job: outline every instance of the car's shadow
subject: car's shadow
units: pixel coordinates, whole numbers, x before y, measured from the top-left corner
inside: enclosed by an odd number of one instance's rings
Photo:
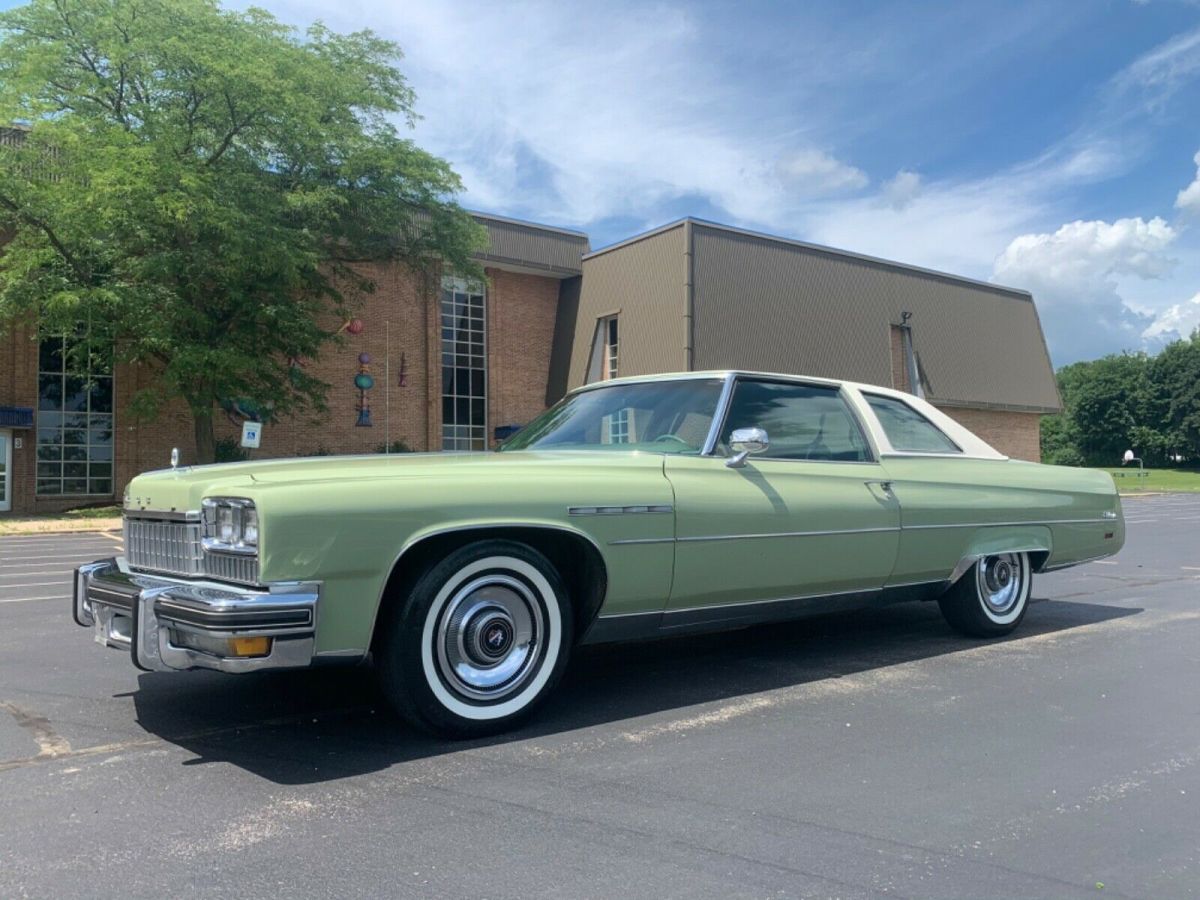
[[[935,604],[906,604],[878,610],[827,616],[730,632],[642,643],[579,648],[560,687],[528,724],[508,734],[470,743],[441,741],[412,731],[388,709],[369,669],[318,669],[234,677],[204,672],[143,674],[134,698],[139,724],[149,732],[196,754],[185,765],[228,762],[280,784],[307,784],[377,771],[399,763],[474,746],[557,736],[570,731],[779,688],[790,687],[971,649],[984,642],[956,636],[944,623]],[[1143,610],[1079,602],[1035,601],[1018,633],[1000,642],[1059,632],[1139,613]]]

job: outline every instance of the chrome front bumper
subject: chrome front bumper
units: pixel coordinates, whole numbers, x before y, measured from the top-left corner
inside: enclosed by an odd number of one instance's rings
[[[80,626],[92,628],[97,643],[130,653],[134,665],[144,670],[180,670],[202,668],[232,673],[309,666],[314,654],[319,587],[317,583],[286,583],[251,589],[209,582],[194,582],[148,575],[130,571],[124,559],[111,559],[80,566],[74,574],[73,617]],[[269,652],[259,656],[233,656],[220,652],[228,639],[266,637],[271,639]]]

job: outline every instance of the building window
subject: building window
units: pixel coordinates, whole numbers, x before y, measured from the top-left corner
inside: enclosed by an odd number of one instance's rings
[[[619,367],[618,316],[614,315],[602,318],[598,322],[593,351],[593,363],[591,367],[597,376],[594,380],[609,380],[619,376]],[[623,409],[603,418],[604,434],[603,442],[614,444],[629,443],[632,439],[629,409]]]
[[[445,276],[442,283],[441,307],[442,343],[442,389],[443,393],[442,444],[444,450],[487,450],[486,292],[482,284]]]
[[[71,344],[61,336],[41,340],[39,350],[38,385],[36,494],[42,496],[65,495],[113,495],[113,385],[111,351]]]
[[[586,375],[586,384],[618,377],[619,369],[618,315],[612,315],[598,319]]]
[[[605,345],[604,350],[604,366],[602,378],[606,380],[618,377],[619,368],[618,351],[618,317],[612,316],[602,322]]]

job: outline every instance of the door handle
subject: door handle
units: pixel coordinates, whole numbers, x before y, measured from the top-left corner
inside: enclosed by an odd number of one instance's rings
[[[875,492],[874,488],[878,487],[883,494],[885,498],[891,499],[895,499],[895,495],[892,487],[893,482],[889,480],[874,480],[863,482],[874,495]]]

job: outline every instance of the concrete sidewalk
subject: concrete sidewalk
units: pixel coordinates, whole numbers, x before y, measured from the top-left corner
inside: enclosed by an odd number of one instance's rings
[[[8,519],[0,519],[0,538],[11,535],[70,533],[103,532],[118,531],[122,529],[122,520],[120,516],[90,518],[32,517],[24,517]]]

